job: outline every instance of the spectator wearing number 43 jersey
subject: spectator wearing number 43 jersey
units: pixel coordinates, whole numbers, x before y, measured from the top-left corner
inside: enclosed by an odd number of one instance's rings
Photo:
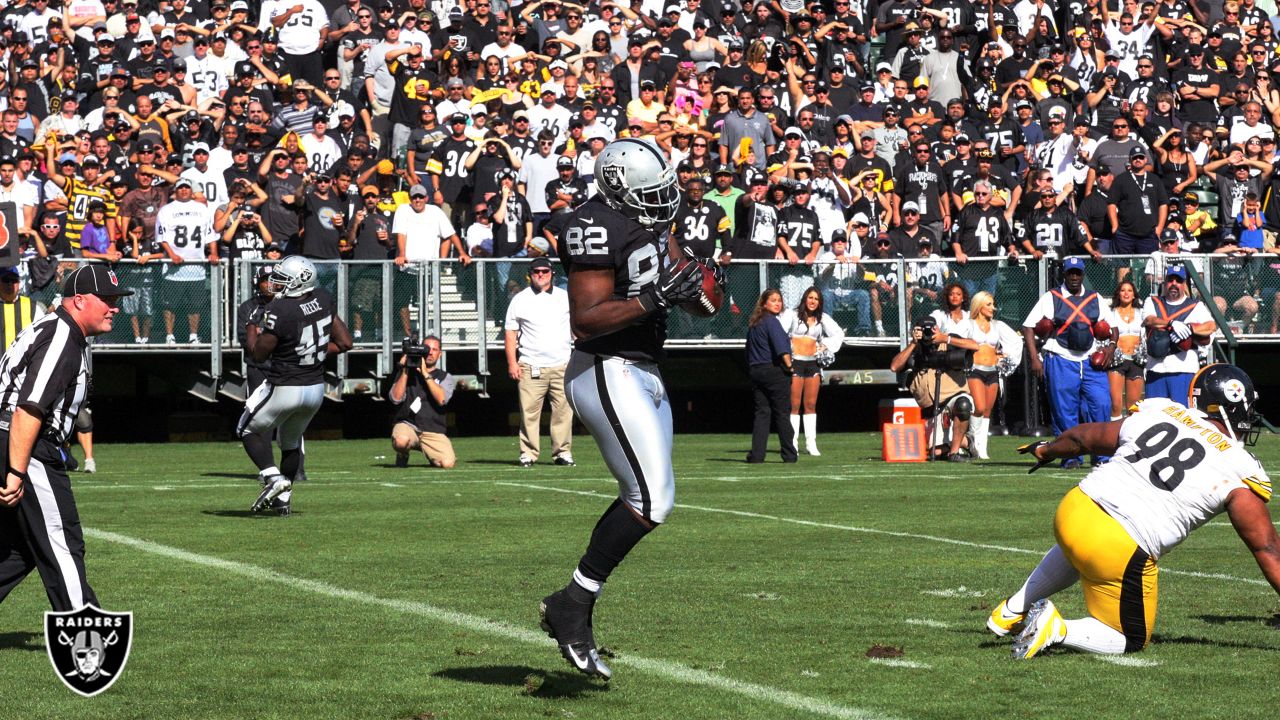
[[[160,209],[156,219],[156,239],[173,263],[165,277],[166,286],[161,295],[167,344],[176,345],[175,328],[175,312],[184,308],[188,310],[189,343],[198,343],[201,316],[197,309],[207,303],[209,294],[207,269],[195,265],[218,260],[216,236],[212,226],[213,212],[206,204],[195,199],[191,181],[184,177],[175,182],[174,199]]]

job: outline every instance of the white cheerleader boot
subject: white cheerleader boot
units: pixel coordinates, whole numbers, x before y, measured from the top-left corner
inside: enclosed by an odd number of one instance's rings
[[[810,456],[821,456],[816,444],[816,438],[817,434],[816,427],[817,414],[806,414],[802,417],[805,429],[806,451]]]

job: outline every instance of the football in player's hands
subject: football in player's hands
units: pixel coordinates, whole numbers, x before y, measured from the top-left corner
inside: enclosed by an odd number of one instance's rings
[[[1108,322],[1104,320],[1100,320],[1093,324],[1093,328],[1092,328],[1095,339],[1105,341],[1110,339],[1111,332],[1111,328]]]
[[[681,308],[693,315],[700,317],[710,317],[716,314],[722,306],[724,301],[725,276],[722,268],[709,260],[699,259],[686,259],[681,261],[697,265],[700,271],[695,275],[700,279],[699,291],[696,297],[681,304]]]

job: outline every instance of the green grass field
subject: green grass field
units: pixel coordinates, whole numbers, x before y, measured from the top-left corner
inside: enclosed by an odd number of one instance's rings
[[[71,694],[55,676],[45,653],[41,618],[48,605],[38,577],[30,577],[3,605],[0,657],[5,718],[996,718],[1270,718],[1280,697],[1273,678],[1280,651],[1276,598],[1224,517],[1203,528],[1162,562],[1160,614],[1154,644],[1143,653],[1112,660],[1061,652],[1026,662],[1011,661],[1008,642],[990,636],[983,625],[992,605],[1016,588],[1052,542],[1051,517],[1061,495],[1083,475],[1047,469],[1028,476],[1010,438],[992,440],[994,461],[967,465],[885,465],[875,435],[823,436],[823,457],[745,466],[746,436],[677,436],[677,507],[668,524],[642,542],[609,582],[594,615],[598,640],[613,653],[614,679],[608,685],[574,675],[537,625],[537,600],[565,583],[615,487],[588,436],[576,438],[577,467],[515,468],[515,438],[463,439],[456,443],[461,462],[453,471],[393,468],[388,441],[309,442],[309,482],[297,485],[292,518],[247,515],[258,488],[242,450],[233,444],[100,446],[97,476],[73,475],[88,546],[89,577],[106,609],[135,612],[134,648],[125,674],[108,692],[90,701]],[[1067,618],[1084,613],[1078,588],[1056,597]],[[1257,450],[1268,465],[1280,458],[1280,441],[1267,436]],[[873,645],[902,649],[899,657],[869,659]]]

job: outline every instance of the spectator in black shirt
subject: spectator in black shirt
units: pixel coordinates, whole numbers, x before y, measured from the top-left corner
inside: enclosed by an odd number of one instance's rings
[[[1108,210],[1110,226],[1114,240],[1113,249],[1116,254],[1150,254],[1158,249],[1158,236],[1163,231],[1167,216],[1167,194],[1161,180],[1146,171],[1147,161],[1146,151],[1139,145],[1129,151],[1129,170],[1119,175],[1114,182]]]

